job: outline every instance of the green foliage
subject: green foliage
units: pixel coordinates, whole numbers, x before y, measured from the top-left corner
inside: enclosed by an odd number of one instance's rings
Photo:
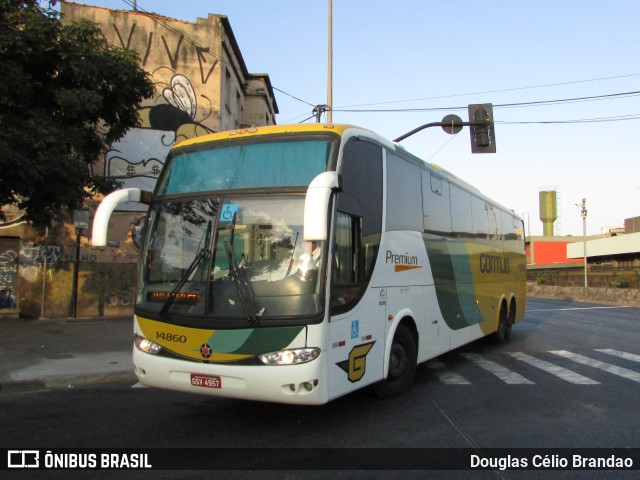
[[[78,208],[86,198],[97,192],[106,194],[117,186],[115,182],[94,175],[91,168],[110,145],[139,123],[136,107],[142,99],[152,97],[153,85],[147,73],[138,66],[135,53],[107,45],[97,25],[87,21],[63,25],[57,12],[49,7],[43,7],[35,0],[0,0],[0,62],[3,72],[0,88],[0,205],[17,204],[26,211],[27,218],[37,225],[44,225],[57,216],[61,208]]]
[[[632,272],[633,273],[620,274],[615,277],[615,281],[612,282],[614,287],[621,288],[638,288],[638,278],[636,274]]]

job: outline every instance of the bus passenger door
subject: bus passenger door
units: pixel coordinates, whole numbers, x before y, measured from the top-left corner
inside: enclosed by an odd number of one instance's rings
[[[379,380],[382,373],[382,363],[384,355],[384,337],[386,310],[386,289],[368,288],[366,264],[373,265],[378,248],[367,251],[367,245],[362,241],[361,230],[361,218],[338,212],[336,224],[336,241],[332,264],[331,295],[330,303],[332,316],[329,325],[329,357],[330,399]]]
[[[379,251],[382,226],[383,177],[382,148],[366,137],[351,137],[346,142],[337,166],[343,180],[342,190],[338,193],[334,224],[332,255],[330,265],[331,273],[330,302],[331,316],[329,324],[329,359],[330,399],[381,379],[384,350],[385,302],[380,300],[381,290],[369,286]]]

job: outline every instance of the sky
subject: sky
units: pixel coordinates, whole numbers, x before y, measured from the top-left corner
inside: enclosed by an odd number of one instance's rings
[[[633,0],[606,2],[591,0],[503,0],[446,2],[431,0],[333,0],[333,123],[356,124],[392,140],[421,125],[439,121],[449,113],[468,121],[467,104],[493,103],[497,153],[472,155],[468,128],[453,136],[438,128],[425,129],[401,142],[408,151],[457,175],[493,199],[523,216],[527,235],[542,235],[538,201],[540,190],[557,190],[559,216],[555,224],[555,234],[582,236],[583,222],[579,205],[586,198],[588,235],[599,234],[605,227],[623,227],[624,219],[640,215],[640,2]],[[279,109],[277,124],[311,122],[313,105],[327,104],[329,0],[137,0],[137,9],[191,22],[212,14],[227,15],[249,72],[269,74]],[[85,0],[79,3],[130,11],[134,0]]]

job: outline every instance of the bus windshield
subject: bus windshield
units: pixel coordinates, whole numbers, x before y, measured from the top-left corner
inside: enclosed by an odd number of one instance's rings
[[[183,151],[175,154],[168,161],[156,192],[157,195],[168,195],[210,191],[220,191],[258,188],[307,187],[314,177],[327,169],[327,164],[331,157],[335,140],[317,136],[307,139],[298,139],[294,141],[275,141],[256,143],[231,144],[198,150]]]
[[[323,263],[323,242],[303,242],[303,228],[304,196],[220,197],[163,202],[152,207],[145,251],[141,262],[140,289],[136,307],[158,314],[164,321],[174,315],[203,317],[199,324],[207,325],[205,318],[235,320],[238,326],[317,316],[322,310],[320,271]]]

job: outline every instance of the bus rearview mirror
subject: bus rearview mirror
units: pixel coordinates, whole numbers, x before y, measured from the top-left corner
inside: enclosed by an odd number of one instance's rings
[[[95,214],[93,223],[92,236],[92,245],[95,247],[104,247],[107,243],[107,232],[110,218],[112,213],[118,205],[128,202],[137,202],[150,204],[151,192],[147,192],[137,188],[126,188],[124,189],[116,190],[105,197],[100,204]]]
[[[341,191],[342,181],[341,177],[337,172],[332,171],[321,173],[313,179],[308,188],[305,200],[304,215],[304,241],[323,241],[328,239],[328,223],[329,205],[331,194],[334,190]]]

